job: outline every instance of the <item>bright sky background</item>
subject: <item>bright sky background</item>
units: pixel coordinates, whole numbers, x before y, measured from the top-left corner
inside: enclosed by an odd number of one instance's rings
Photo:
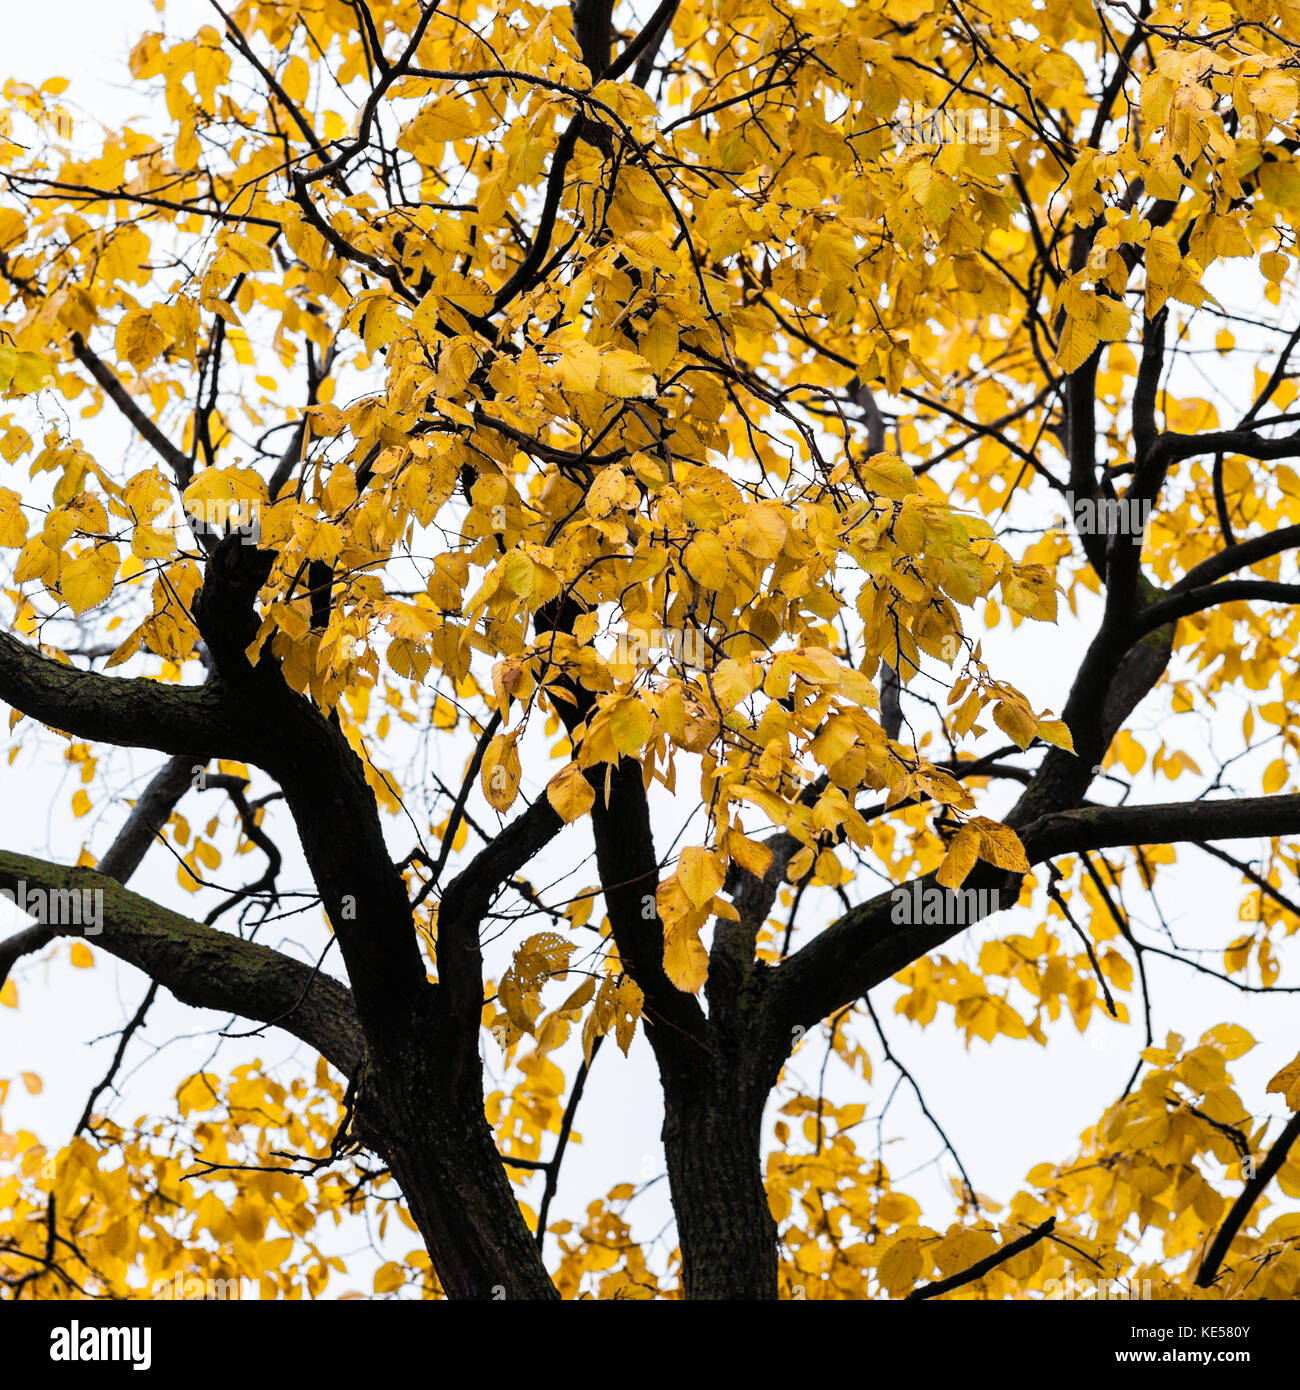
[[[889,984],[872,996],[893,1048],[916,1076],[981,1192],[1005,1201],[1037,1162],[1069,1158],[1078,1135],[1119,1092],[1141,1044],[1140,1023],[1121,1028],[1100,1021],[1081,1039],[1068,1019],[1055,1026],[1046,1049],[1003,1039],[967,1050],[944,1024],[922,1032],[891,1012],[897,988]],[[100,951],[95,970],[72,969],[63,942],[50,962],[29,959],[15,973],[23,999],[19,1012],[0,1008],[0,1078],[35,1070],[47,1083],[42,1096],[29,1099],[16,1084],[5,1109],[6,1128],[29,1126],[51,1145],[63,1143],[112,1053],[113,1033],[132,1015],[147,982]],[[144,104],[126,80],[125,55],[140,33],[159,24],[152,0],[60,0],[54,5],[6,4],[4,57],[0,74],[38,83],[56,74],[73,80],[65,101],[118,125],[144,114]],[[618,1181],[644,1179],[662,1171],[658,1088],[648,1050],[639,1038],[626,1062],[608,1045],[593,1072],[576,1126],[587,1141],[570,1151],[553,1216],[581,1216],[582,1205]],[[1219,1021],[1243,1022],[1261,1045],[1231,1066],[1245,1103],[1261,1117],[1278,1109],[1262,1092],[1266,1080],[1295,1054],[1294,1003],[1286,997],[1244,997],[1179,965],[1148,957],[1158,1042],[1170,1028],[1193,1038]],[[46,743],[44,763],[34,763],[30,749],[5,773],[8,795],[0,799],[0,847],[71,861],[84,837],[102,855],[126,813],[125,803],[100,802],[91,821],[71,821],[72,768],[61,775]],[[147,1043],[132,1050],[125,1096],[112,1107],[119,1121],[169,1110],[169,1097],[182,1076],[209,1059],[219,1018],[182,1009],[170,1002],[155,1009]],[[1037,709],[1059,709],[1094,621],[1063,616],[1059,627],[1002,625],[984,644],[991,668],[1023,689]],[[1239,877],[1187,849],[1175,878],[1160,880],[1161,905],[1180,942],[1222,948],[1238,931]],[[903,1087],[884,1122],[885,1156],[895,1181],[921,1200],[928,1216],[941,1221],[951,1163],[931,1164],[942,1147]],[[130,886],[184,911],[191,910],[166,851],[155,847]],[[257,1055],[271,1064],[307,1051],[277,1032],[268,1039],[224,1045],[218,1070]],[[877,1075],[866,1097],[839,1086],[833,1096],[840,1103],[866,1099],[873,1120],[895,1080],[873,1035],[860,1030]],[[122,792],[134,796],[160,760],[148,754],[114,755]],[[662,1182],[634,1207],[642,1237],[658,1231],[669,1218]],[[171,0],[166,27],[177,32],[210,21],[212,10],[201,0]],[[814,1090],[824,1046],[812,1039],[790,1065]],[[305,887],[307,878],[290,834],[279,838],[287,860],[282,882]],[[1182,784],[1139,784],[1133,800],[1172,800],[1185,793]],[[220,794],[210,793],[181,806],[192,823],[201,823],[218,809]],[[112,445],[112,427],[96,421],[84,431],[88,447]],[[996,918],[996,934],[1034,928],[1026,913]],[[946,950],[974,964],[979,939],[951,941]],[[329,1296],[357,1287],[369,1292],[369,1279],[334,1277]],[[1224,710],[1222,742],[1232,744],[1241,714]],[[406,827],[394,825],[391,843],[399,856],[411,845]],[[456,746],[443,761],[457,781],[464,751]],[[1217,365],[1209,368],[1219,382],[1249,363]],[[177,1032],[196,1036],[150,1053]],[[1141,1010],[1136,992],[1127,998],[1135,1017]],[[22,488],[26,470],[5,483]],[[1129,728],[1147,727],[1140,710]]]

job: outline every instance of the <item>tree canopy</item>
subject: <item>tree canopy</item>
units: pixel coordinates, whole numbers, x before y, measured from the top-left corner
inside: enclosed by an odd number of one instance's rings
[[[128,60],[142,116],[120,129],[97,125],[64,78],[6,82],[0,115],[1,697],[12,709],[10,761],[53,788],[75,769],[74,816],[105,806],[116,835],[50,861],[4,845],[0,886],[23,893],[34,923],[0,942],[0,1005],[58,1007],[26,965],[43,954],[118,958],[148,984],[74,1136],[0,1133],[0,1290],[13,1297],[140,1296],[172,1277],[253,1278],[278,1297],[324,1296],[346,1267],[318,1235],[365,1212],[407,1223],[412,1251],[377,1270],[373,1291],[459,1298],[1044,1298],[1071,1280],[1143,1282],[1163,1298],[1296,1297],[1300,1280],[1300,1178],[1300,1059],[1278,1054],[1266,1093],[1240,1091],[1229,1069],[1255,1042],[1235,1017],[1192,1041],[1147,978],[1156,954],[1255,994],[1280,991],[1297,905],[1300,477],[1296,393],[1300,11],[1285,1],[737,0],[490,5],[471,0],[213,0],[205,28],[141,35]],[[1028,1154],[1018,1192],[979,1193],[952,1152],[952,1209],[925,1213],[863,1122],[887,1103],[890,1072],[925,1094],[891,1049],[884,1001],[909,1024],[1045,1046],[1053,1029],[1127,1023],[1133,1074],[1073,1153]],[[636,1174],[560,1213],[553,1198],[594,1066],[618,1066],[639,1032],[653,1051],[676,1236],[660,1261],[635,1220]],[[293,1034],[319,1061],[299,1076],[256,1065],[178,1076],[173,1114],[115,1115],[111,1087],[159,992]],[[1157,926],[1162,879],[1210,863],[1242,885],[1208,959]],[[984,651],[998,628],[1030,644],[1052,623],[1077,631],[1077,667],[1058,710]],[[165,844],[195,908],[188,917],[124,886]],[[852,1083],[809,1093],[789,1084],[788,1058],[818,1045]],[[255,938],[290,905],[312,922],[313,960]],[[114,748],[155,753],[152,779],[122,797]],[[96,932],[55,908],[100,893]],[[311,891],[286,898],[289,843]],[[1008,935],[997,915],[1019,905],[1031,927]]]

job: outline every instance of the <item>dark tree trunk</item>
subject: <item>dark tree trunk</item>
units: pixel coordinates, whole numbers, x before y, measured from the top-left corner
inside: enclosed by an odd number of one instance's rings
[[[374,1087],[371,1103],[383,1125],[383,1152],[424,1241],[444,1291],[450,1299],[493,1300],[553,1300],[559,1297],[521,1212],[486,1119],[480,1072],[474,1067],[450,1068],[439,1042],[440,1030],[434,1020],[365,1075],[360,1101],[366,1103],[365,1087]]]
[[[687,1300],[775,1300],[778,1296],[776,1225],[770,1212],[761,1169],[761,1125],[766,1091],[703,1064],[697,1078],[682,1078],[665,1088],[665,1119],[663,1135],[683,1263],[683,1285]]]
[[[426,1245],[444,1291],[451,1300],[554,1300],[560,1296],[539,1258],[537,1246],[518,1211],[517,1202],[483,1120],[431,1113],[417,1116],[406,1105],[400,1132],[386,1140],[385,1156]]]
[[[761,1136],[764,1108],[789,1050],[770,1006],[765,971],[752,966],[752,942],[745,930],[721,924],[711,953],[708,1032],[703,1048],[662,1047],[660,1065],[665,1104],[664,1142],[683,1264],[683,1291],[689,1300],[774,1300],[778,1298],[777,1228],[768,1204],[761,1164]]]

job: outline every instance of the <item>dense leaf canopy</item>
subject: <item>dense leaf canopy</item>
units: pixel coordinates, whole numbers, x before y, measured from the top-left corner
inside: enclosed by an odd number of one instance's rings
[[[1128,1281],[1173,1298],[1293,1297],[1300,1288],[1300,1161],[1291,1159],[1300,1063],[1278,1054],[1268,1095],[1239,1093],[1229,1068],[1255,1041],[1235,1020],[1192,1040],[1156,1029],[1146,962],[1180,950],[1147,924],[1173,865],[1217,859],[1252,896],[1197,968],[1254,992],[1279,990],[1296,907],[1297,639],[1296,224],[1300,211],[1300,11],[1286,0],[1036,0],[730,0],[490,6],[471,0],[214,0],[206,28],[142,35],[129,58],[142,116],[117,130],[95,125],[64,80],[6,83],[0,117],[0,530],[5,584],[0,690],[25,767],[77,766],[76,818],[114,796],[109,745],[165,755],[104,856],[0,854],[0,884],[103,892],[104,930],[87,944],[51,917],[0,944],[0,972],[35,952],[118,957],[151,981],[118,1062],[158,993],[287,1029],[320,1056],[301,1077],[254,1065],[178,1078],[174,1115],[127,1120],[95,1093],[75,1137],[0,1134],[0,1286],[15,1296],[142,1295],[172,1276],[257,1279],[278,1296],[322,1295],[346,1272],[321,1233],[366,1211],[411,1227],[411,1254],[382,1264],[373,1289],[466,1297],[906,1297],[1048,1297],[1072,1281]],[[1130,1020],[1134,1074],[1071,1154],[1029,1155],[1019,1192],[978,1194],[953,1153],[953,1207],[924,1215],[864,1123],[896,1061],[870,990],[910,1022],[1044,1045],[1054,1024]],[[625,1053],[642,1029],[658,1063],[677,1249],[660,1259],[629,1208],[645,1177],[592,1194],[584,1214],[549,1209],[587,1074],[606,1038]],[[1053,710],[984,651],[998,628],[1031,642],[1054,622],[1079,632],[1068,702]],[[336,943],[336,976],[252,939],[281,898],[284,836],[311,874],[315,956]],[[158,836],[172,848],[196,921],[121,888]],[[793,1089],[781,1068],[818,1035],[839,1069],[834,1095]],[[567,847],[593,860],[548,891],[536,866]],[[249,852],[266,871],[231,896],[210,885]],[[485,1094],[481,1048],[507,1060],[507,1082]],[[1019,903],[1026,928],[1009,935],[994,915]],[[1229,751],[1206,764],[1204,721]],[[50,1005],[23,981],[23,1010]]]

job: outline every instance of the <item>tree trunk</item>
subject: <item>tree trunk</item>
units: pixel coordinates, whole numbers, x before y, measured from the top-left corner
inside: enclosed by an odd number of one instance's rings
[[[481,1114],[476,1123],[434,1113],[419,1116],[407,1110],[400,1133],[389,1131],[384,1154],[428,1249],[432,1263],[447,1298],[459,1300],[554,1300],[559,1296],[540,1259],[536,1244],[519,1213],[517,1202]]]
[[[677,1075],[665,1088],[665,1119],[663,1135],[682,1258],[685,1298],[692,1300],[775,1300],[778,1296],[776,1229],[764,1187],[760,1157],[761,1122],[768,1088],[739,1078],[737,1072],[702,1061],[697,1075]]]
[[[383,1133],[383,1155],[397,1180],[447,1298],[476,1300],[554,1300],[560,1296],[547,1273],[537,1245],[524,1220],[485,1115],[481,1072],[477,1066],[452,1066],[435,1013],[430,1009],[422,1024],[373,1063],[358,1094],[358,1105],[376,1110]]]

